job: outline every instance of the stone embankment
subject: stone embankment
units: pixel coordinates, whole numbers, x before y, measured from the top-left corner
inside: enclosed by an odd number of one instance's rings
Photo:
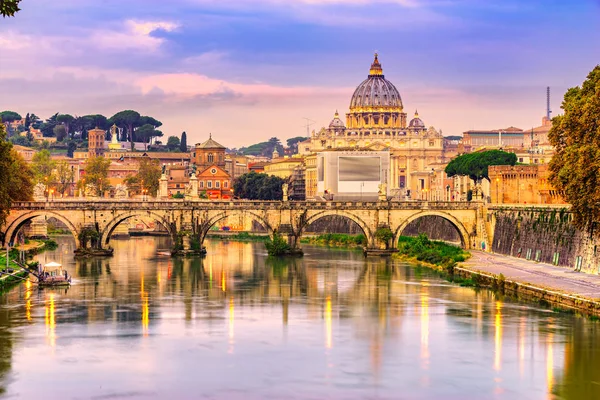
[[[519,299],[536,301],[556,307],[577,310],[591,315],[600,316],[600,276],[579,272],[563,267],[558,267],[548,264],[535,262],[513,257],[475,251],[470,259],[457,265],[454,269],[454,275],[462,278],[471,279],[480,285],[492,287],[505,293],[514,295]]]

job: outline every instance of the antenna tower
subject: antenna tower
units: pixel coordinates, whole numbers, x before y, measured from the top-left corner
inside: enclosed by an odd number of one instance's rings
[[[306,125],[302,125],[306,127],[306,136],[309,137],[310,137],[310,126],[311,126],[316,122],[306,117],[302,118],[306,120]]]
[[[552,112],[550,108],[550,87],[547,87],[546,95],[547,99],[546,98],[547,104],[547,111],[546,109],[547,115],[547,119],[550,120],[551,118],[551,114]]]

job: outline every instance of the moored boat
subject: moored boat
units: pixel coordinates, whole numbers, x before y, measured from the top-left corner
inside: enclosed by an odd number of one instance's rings
[[[57,286],[70,285],[71,281],[71,276],[63,269],[61,264],[55,262],[51,262],[44,265],[41,270],[38,276],[38,286]]]

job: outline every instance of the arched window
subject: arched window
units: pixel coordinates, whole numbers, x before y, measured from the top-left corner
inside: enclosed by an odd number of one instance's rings
[[[213,163],[214,161],[214,157],[212,153],[209,153],[207,159],[208,163]]]

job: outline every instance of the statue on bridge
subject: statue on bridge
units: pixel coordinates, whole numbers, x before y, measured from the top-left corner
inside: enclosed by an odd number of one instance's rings
[[[115,197],[121,199],[127,198],[127,186],[124,184],[117,184],[115,188]]]
[[[94,183],[89,183],[85,185],[85,192],[84,192],[86,197],[97,197],[98,195],[98,191]]]
[[[378,185],[378,197],[379,201],[386,201],[387,199],[387,185],[386,183],[382,183]]]
[[[43,183],[39,183],[34,186],[33,190],[33,194],[34,200],[38,201],[42,201],[45,200],[46,187]]]

